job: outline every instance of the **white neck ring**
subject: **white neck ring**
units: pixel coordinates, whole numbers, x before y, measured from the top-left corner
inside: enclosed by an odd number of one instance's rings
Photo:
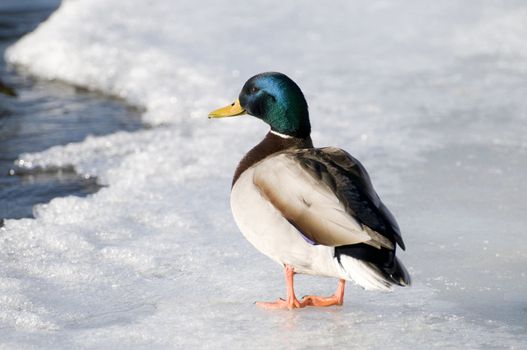
[[[277,132],[273,130],[269,131],[273,134],[274,134],[282,138],[289,139],[287,138],[292,138],[292,136],[287,135]]]

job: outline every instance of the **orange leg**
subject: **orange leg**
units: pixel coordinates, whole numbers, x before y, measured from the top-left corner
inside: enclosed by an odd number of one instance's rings
[[[285,265],[285,274],[287,290],[287,299],[285,300],[280,298],[275,302],[256,302],[256,305],[265,309],[287,309],[302,308],[306,306],[303,302],[301,302],[297,299],[295,295],[293,282],[294,276],[294,271],[293,267],[289,265]]]
[[[329,297],[311,296],[306,296],[302,298],[301,303],[306,306],[325,307],[335,305],[339,305],[339,306],[343,304],[345,284],[345,280],[340,279],[337,289],[334,295]]]

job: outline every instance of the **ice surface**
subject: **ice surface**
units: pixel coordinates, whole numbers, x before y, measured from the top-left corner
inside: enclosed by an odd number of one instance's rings
[[[6,52],[8,61],[39,77],[65,81],[120,96],[146,109],[144,119],[157,127],[133,133],[122,132],[20,157],[21,167],[73,165],[82,175],[95,176],[108,187],[87,198],[59,198],[35,208],[36,219],[8,220],[0,232],[0,338],[5,348],[361,348],[423,349],[434,348],[527,348],[527,237],[525,233],[527,150],[527,45],[527,5],[522,1],[494,2],[351,1],[287,3],[283,1],[199,1],[79,0],[65,2],[49,20]],[[265,133],[266,127],[252,118],[207,121],[206,112],[233,100],[246,79],[256,73],[271,70],[284,71],[301,85],[310,104],[315,144],[344,147],[366,164],[381,195],[399,219],[408,250],[400,255],[414,276],[414,287],[385,294],[349,288],[343,308],[272,313],[257,309],[251,302],[276,298],[284,293],[281,268],[257,252],[240,235],[231,218],[228,202],[231,175],[241,155]],[[299,276],[298,294],[333,292],[336,280]]]

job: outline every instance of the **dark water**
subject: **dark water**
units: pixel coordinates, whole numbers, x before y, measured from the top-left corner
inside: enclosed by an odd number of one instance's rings
[[[84,196],[97,191],[100,187],[93,178],[83,178],[70,169],[43,169],[24,174],[14,167],[14,162],[21,153],[41,151],[55,145],[60,145],[83,140],[89,135],[104,135],[120,130],[134,131],[142,127],[139,111],[127,106],[121,101],[95,93],[83,91],[71,86],[58,82],[40,81],[15,72],[12,67],[6,67],[3,57],[6,48],[24,34],[32,30],[49,16],[61,3],[56,0],[0,0],[0,82],[6,86],[0,94],[0,226],[5,218],[31,217],[33,204],[49,202],[54,197],[71,195]],[[17,96],[9,96],[10,88],[14,90]]]

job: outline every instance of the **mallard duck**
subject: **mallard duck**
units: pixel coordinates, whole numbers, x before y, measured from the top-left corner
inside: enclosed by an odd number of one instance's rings
[[[240,162],[233,177],[230,201],[234,219],[246,239],[259,250],[284,268],[287,288],[287,298],[271,302],[256,302],[260,307],[271,309],[280,308],[291,309],[312,306],[343,305],[345,281],[350,280],[367,290],[392,290],[392,285],[407,286],[411,283],[409,272],[395,255],[397,244],[404,250],[405,246],[396,220],[374,190],[367,171],[361,163],[345,151],[334,147],[314,148],[310,135],[311,130],[307,103],[302,92],[296,83],[284,74],[273,72],[267,72],[252,77],[244,85],[237,100],[231,104],[210,113],[208,118],[218,118],[240,116],[246,114],[259,118],[270,126],[270,130],[261,142],[249,151]],[[308,295],[299,300],[295,295],[293,282],[295,274],[306,274],[339,278],[339,283],[335,294],[328,297]]]

